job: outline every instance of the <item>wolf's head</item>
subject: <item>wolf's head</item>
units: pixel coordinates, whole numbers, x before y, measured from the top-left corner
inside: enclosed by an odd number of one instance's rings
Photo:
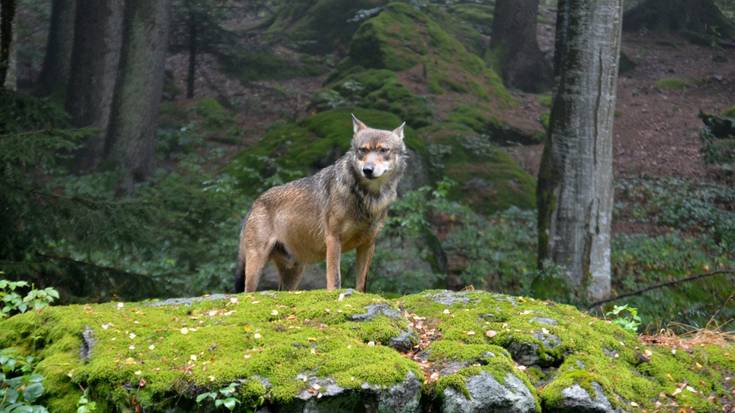
[[[403,171],[406,153],[406,148],[404,142],[404,132],[405,122],[395,129],[391,131],[370,128],[352,114],[353,128],[352,151],[354,155],[353,167],[358,175],[368,182],[378,184]]]

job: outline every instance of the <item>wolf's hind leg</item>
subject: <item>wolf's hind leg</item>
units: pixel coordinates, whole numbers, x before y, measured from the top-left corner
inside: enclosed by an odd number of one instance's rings
[[[270,244],[262,245],[251,248],[252,247],[247,248],[245,263],[245,292],[252,292],[256,291],[260,279],[262,275],[262,271],[268,261],[273,244]]]

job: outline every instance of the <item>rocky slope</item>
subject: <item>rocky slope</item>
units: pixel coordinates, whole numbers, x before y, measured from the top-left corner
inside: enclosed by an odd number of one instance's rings
[[[393,300],[350,291],[272,292],[147,302],[54,307],[0,321],[0,349],[38,358],[37,371],[45,376],[50,411],[74,412],[82,388],[87,388],[101,411],[217,411],[210,397],[197,405],[197,396],[232,385],[241,411],[349,412],[354,411],[409,412],[429,411],[452,412],[501,411],[505,412],[620,411],[719,411],[724,403],[732,403],[732,375],[735,371],[735,346],[701,345],[686,351],[644,344],[635,336],[606,321],[590,317],[567,305],[483,292],[430,291]]]

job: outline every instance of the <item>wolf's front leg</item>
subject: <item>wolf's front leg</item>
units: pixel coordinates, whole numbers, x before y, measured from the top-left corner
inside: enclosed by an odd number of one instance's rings
[[[327,235],[326,240],[326,268],[327,290],[331,290],[341,288],[340,260],[341,254],[341,246],[339,238],[334,235]]]
[[[372,241],[357,248],[356,253],[356,264],[355,266],[357,278],[357,282],[356,287],[359,292],[366,292],[367,276],[369,268],[375,249],[375,243],[373,239]]]

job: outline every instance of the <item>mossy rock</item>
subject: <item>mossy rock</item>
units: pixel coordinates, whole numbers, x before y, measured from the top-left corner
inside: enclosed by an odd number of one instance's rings
[[[543,134],[536,133],[532,134],[523,131],[509,125],[491,114],[490,108],[475,104],[474,105],[460,104],[449,113],[446,120],[451,123],[457,123],[465,125],[469,127],[478,133],[487,135],[490,141],[501,146],[512,146],[538,144],[543,142]]]
[[[585,315],[569,305],[483,292],[429,291],[392,300],[375,295],[345,291],[267,292],[151,302],[52,307],[0,320],[0,347],[19,356],[32,355],[37,359],[36,372],[45,376],[46,403],[54,413],[74,412],[83,387],[102,411],[194,411],[198,395],[236,383],[240,409],[249,410],[263,405],[281,411],[354,411],[367,405],[378,411],[418,412],[430,405],[443,412],[473,404],[484,411],[566,411],[577,401],[568,395],[586,393],[591,400],[604,400],[610,408],[596,411],[654,409],[656,402],[696,411],[717,411],[734,400],[725,378],[735,371],[735,346],[699,345],[677,350],[647,345],[614,324]],[[419,333],[425,340],[414,350]],[[215,411],[206,405],[198,411]]]
[[[311,174],[331,164],[349,149],[353,133],[352,129],[351,112],[371,127],[391,130],[399,126],[402,122],[395,114],[371,109],[353,108],[331,110],[319,113],[298,122],[290,122],[277,124],[271,127],[261,141],[254,146],[243,151],[228,165],[228,171],[239,180],[244,190],[250,194],[255,194],[275,184]],[[425,150],[423,143],[417,138],[413,129],[407,127],[405,141],[408,148],[416,153],[423,154]]]
[[[424,128],[418,132],[426,142],[430,172],[435,180],[439,180],[446,176],[458,183],[450,193],[450,197],[468,202],[476,211],[488,214],[514,206],[524,209],[529,209],[535,207],[535,180],[516,163],[504,150],[493,143],[488,136],[479,133],[464,124],[456,123],[441,123],[441,124]]]
[[[511,100],[510,96],[495,72],[488,68],[480,57],[468,51],[462,43],[444,29],[442,25],[415,6],[403,3],[390,3],[378,15],[364,22],[353,36],[348,59],[340,65],[340,71],[346,71],[356,66],[371,69],[386,69],[399,72],[421,65],[430,92],[436,94],[450,92],[467,93],[485,99],[494,99],[507,102]]]
[[[336,49],[346,49],[354,33],[363,19],[378,11],[380,7],[386,4],[388,0],[355,0],[351,1],[335,0],[290,0],[282,7],[267,31],[271,33],[278,34],[285,33],[306,51],[320,53],[327,53],[332,52]]]
[[[315,98],[315,106],[319,109],[329,109],[337,107],[357,106],[386,111],[397,115],[411,126],[415,128],[426,126],[433,121],[433,113],[426,97],[416,96],[400,81],[395,73],[389,70],[381,69],[370,69],[360,71],[347,75],[340,79],[333,80],[327,85],[327,89],[317,94]]]

